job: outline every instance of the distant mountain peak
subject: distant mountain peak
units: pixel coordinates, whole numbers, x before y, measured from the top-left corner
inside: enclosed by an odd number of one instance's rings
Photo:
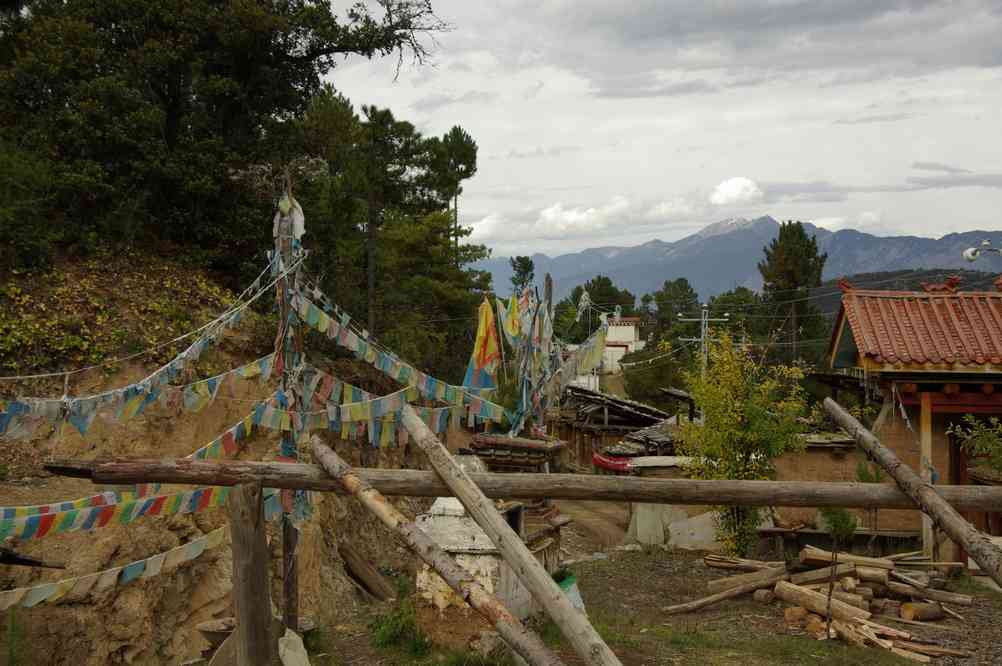
[[[694,238],[705,239],[734,232],[757,227],[766,224],[771,226],[777,224],[773,218],[768,216],[752,219],[740,217],[729,218],[709,225],[694,234]]]
[[[656,290],[668,279],[686,277],[703,299],[739,286],[761,288],[761,276],[756,266],[763,256],[763,248],[778,234],[780,226],[774,217],[764,216],[752,219],[737,217],[710,224],[694,234],[672,242],[654,240],[635,246],[602,246],[552,257],[534,253],[536,276],[553,275],[556,298],[563,298],[576,286],[600,274],[610,277],[618,287],[627,289],[638,296]],[[823,278],[891,270],[968,268],[962,252],[988,238],[996,245],[1002,243],[1002,231],[973,231],[951,234],[939,239],[910,236],[882,237],[851,229],[832,232],[805,222],[807,233],[816,237],[819,250],[828,254]],[[477,268],[492,271],[495,288],[505,290],[512,275],[507,257],[496,257],[477,263]],[[978,261],[978,270],[1002,272],[1002,257],[987,256]]]

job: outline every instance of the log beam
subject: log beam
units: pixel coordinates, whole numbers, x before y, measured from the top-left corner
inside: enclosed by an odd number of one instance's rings
[[[852,435],[862,449],[868,453],[895,481],[900,488],[932,519],[934,525],[945,532],[952,540],[963,548],[996,583],[1002,584],[1002,550],[983,533],[978,530],[950,505],[940,491],[941,487],[924,481],[850,414],[831,399],[825,399],[824,404],[825,409],[835,422]]]
[[[659,504],[818,507],[847,507],[915,509],[915,502],[899,489],[887,484],[667,479],[572,474],[494,473],[473,473],[469,476],[489,498],[545,498],[602,501],[629,501]],[[314,490],[348,494],[341,485],[316,465],[272,462],[134,459],[109,461],[60,461],[46,464],[45,469],[55,474],[91,479],[97,484],[127,484],[153,482],[182,484],[231,486],[248,482],[259,482],[266,487]],[[432,471],[355,468],[354,473],[385,495],[424,497],[452,496],[454,492]],[[937,485],[935,491],[958,510],[1002,511],[1002,487]]]
[[[545,610],[583,661],[590,666],[621,666],[621,662],[590,623],[587,617],[575,608],[570,600],[471,478],[459,465],[441,442],[409,405],[404,405],[402,412],[402,424],[425,454],[431,467],[449,487],[470,515],[487,535],[516,576]],[[551,488],[550,475],[537,477],[539,485]]]
[[[431,538],[391,504],[376,490],[357,475],[333,450],[314,438],[313,445],[314,454],[331,476],[386,526],[392,530],[459,595],[492,624],[512,649],[534,666],[561,666],[562,662],[544,645],[538,637],[527,629],[493,596]]]

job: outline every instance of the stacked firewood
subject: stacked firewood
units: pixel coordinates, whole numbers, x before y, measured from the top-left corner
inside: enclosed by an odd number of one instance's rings
[[[789,604],[783,614],[788,625],[797,627],[818,638],[841,638],[853,645],[879,647],[911,660],[927,664],[935,656],[970,656],[970,652],[949,648],[916,636],[912,632],[886,626],[887,622],[918,627],[941,628],[931,622],[949,617],[964,620],[954,607],[970,607],[973,602],[972,596],[945,591],[945,577],[914,553],[906,553],[886,558],[875,558],[843,553],[834,556],[831,552],[809,546],[800,551],[798,565],[708,555],[703,559],[707,566],[743,572],[708,582],[709,597],[663,609],[670,614],[699,609],[726,599],[750,593],[760,602],[771,603],[776,599]]]

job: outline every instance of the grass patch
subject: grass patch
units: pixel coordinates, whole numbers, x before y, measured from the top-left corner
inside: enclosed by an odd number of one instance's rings
[[[416,615],[412,599],[404,598],[389,612],[375,619],[370,628],[372,634],[371,639],[374,646],[380,648],[395,648],[412,657],[423,657],[431,651],[431,644],[417,626]]]

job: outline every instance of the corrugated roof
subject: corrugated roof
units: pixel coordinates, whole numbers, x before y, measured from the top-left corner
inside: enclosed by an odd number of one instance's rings
[[[1002,292],[930,292],[871,290],[848,288],[843,295],[841,316],[847,319],[859,352],[881,363],[973,365],[1002,364]]]

